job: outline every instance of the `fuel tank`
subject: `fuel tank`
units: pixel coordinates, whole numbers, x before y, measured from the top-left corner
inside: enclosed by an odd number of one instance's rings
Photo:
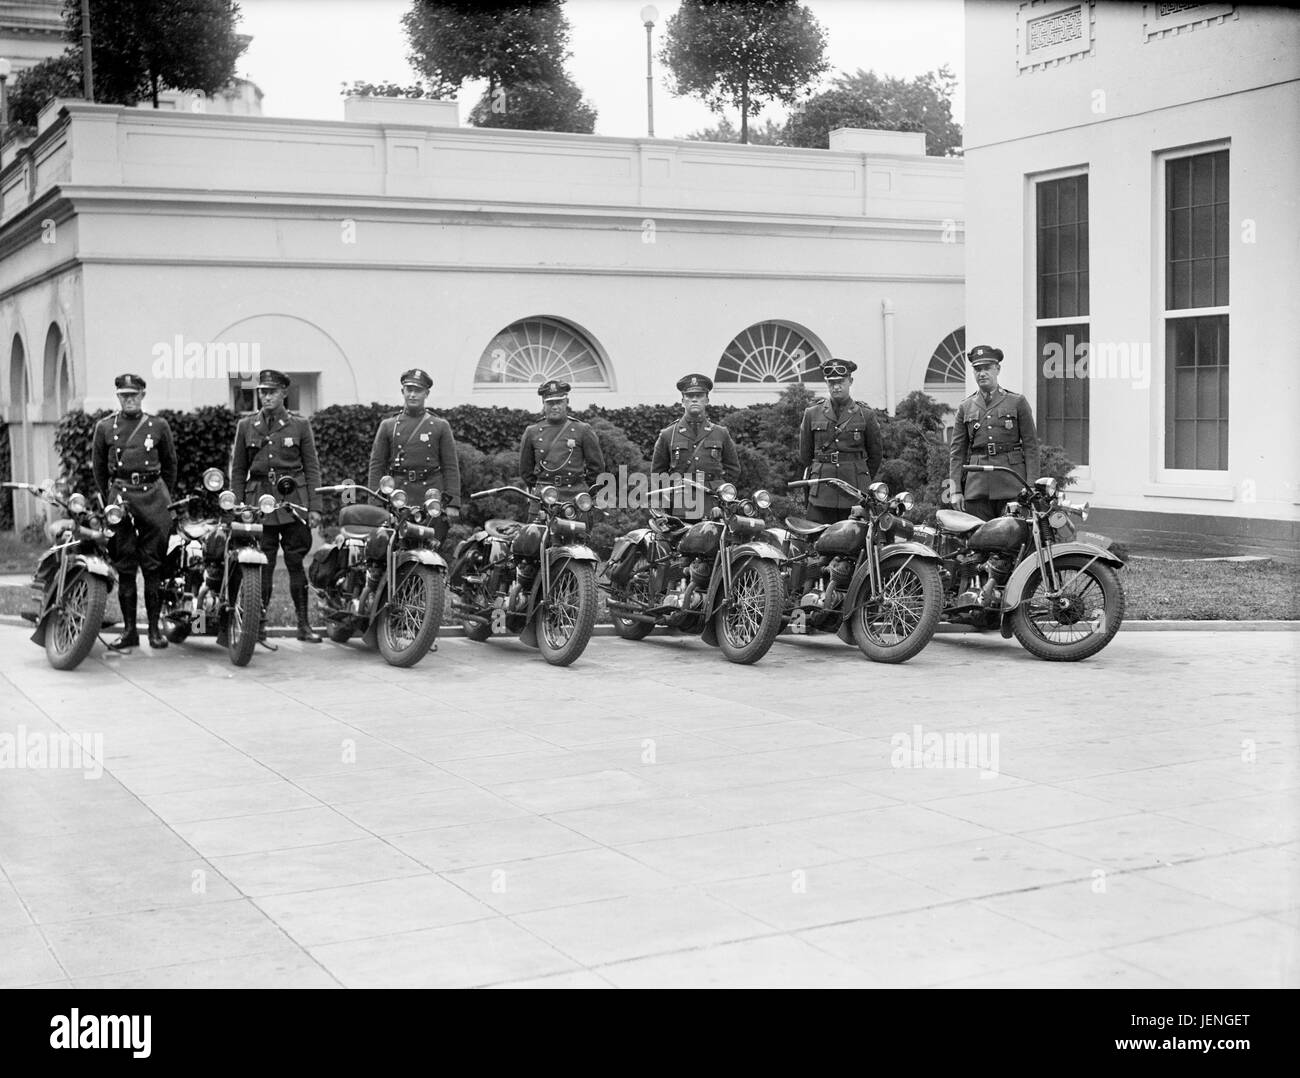
[[[986,522],[970,534],[967,541],[971,549],[981,550],[1014,551],[1029,538],[1029,523],[1014,517],[1004,516]]]
[[[512,552],[516,557],[534,558],[538,556],[545,531],[545,526],[537,523],[530,523],[522,526],[513,541]]]
[[[683,554],[695,557],[710,557],[717,553],[719,546],[721,526],[711,521],[703,521],[690,527],[680,541],[679,550]]]
[[[815,547],[818,553],[836,556],[854,556],[863,548],[867,531],[867,525],[856,520],[848,519],[830,525],[816,540]]]

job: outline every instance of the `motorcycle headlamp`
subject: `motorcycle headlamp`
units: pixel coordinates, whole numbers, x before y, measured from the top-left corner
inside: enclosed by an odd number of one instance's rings
[[[913,509],[915,504],[915,500],[909,492],[904,491],[896,495],[894,499],[895,506],[898,513],[905,513]]]
[[[558,490],[553,486],[548,485],[542,488],[538,494],[543,503],[549,506],[554,505],[559,499]]]
[[[1054,497],[1057,493],[1057,489],[1058,485],[1056,479],[1051,477],[1043,477],[1035,480],[1035,488],[1040,492],[1050,497]]]
[[[275,511],[277,504],[276,499],[272,496],[268,494],[262,494],[258,500],[258,509],[263,514],[269,514]]]
[[[426,504],[430,501],[441,502],[442,498],[441,492],[439,488],[431,486],[424,491],[424,500]]]
[[[110,504],[105,511],[105,518],[108,524],[115,526],[121,523],[124,517],[124,510],[120,504]]]
[[[593,500],[590,494],[583,492],[577,495],[575,499],[575,504],[580,512],[585,513],[591,511],[593,504]]]
[[[224,511],[229,511],[233,509],[237,503],[234,495],[232,491],[226,490],[220,494],[218,501],[219,507]]]
[[[441,503],[437,497],[430,497],[424,503],[424,509],[427,515],[431,518],[435,518],[441,515],[442,511]]]
[[[215,493],[221,490],[224,484],[224,476],[220,469],[214,468],[209,468],[202,474],[202,484],[205,490],[211,493]]]
[[[753,502],[747,500],[741,502],[738,512],[745,516],[750,517],[754,516],[756,512],[756,508]]]
[[[407,503],[407,496],[404,490],[399,488],[393,490],[389,496],[390,505],[395,509],[401,509],[406,507]]]
[[[889,499],[888,486],[883,482],[877,482],[870,485],[868,489],[868,493],[875,502],[882,504],[886,504]]]
[[[723,483],[717,489],[716,493],[721,502],[728,503],[734,502],[737,496],[737,492],[735,486],[729,483]]]
[[[73,493],[68,500],[68,509],[74,514],[81,514],[85,512],[87,507],[85,496],[79,493]]]
[[[764,489],[760,489],[752,494],[752,499],[759,508],[765,510],[770,507],[772,498],[770,492]]]
[[[380,478],[379,488],[379,492],[386,496],[392,495],[396,487],[395,479],[390,475],[386,475]]]
[[[245,523],[249,523],[253,522],[256,515],[253,509],[244,509],[240,514],[240,519]]]

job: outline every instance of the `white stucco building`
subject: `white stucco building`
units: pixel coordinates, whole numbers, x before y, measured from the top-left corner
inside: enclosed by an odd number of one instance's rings
[[[829,151],[460,128],[450,103],[382,99],[349,102],[346,121],[328,122],[143,110],[62,101],[46,108],[34,143],[5,151],[0,173],[0,406],[13,443],[16,475],[39,478],[53,467],[53,425],[67,407],[110,407],[114,374],[133,369],[148,378],[150,409],[251,404],[251,372],[264,365],[289,371],[295,382],[291,404],[307,411],[329,404],[398,399],[397,374],[418,364],[433,374],[432,406],[466,402],[536,407],[536,383],[554,375],[573,382],[576,407],[675,400],[675,380],[693,370],[714,376],[719,403],[771,399],[783,381],[820,379],[817,362],[834,354],[860,363],[854,394],[876,406],[890,406],[922,384],[953,401],[961,397],[963,163],[924,156],[923,135],[841,131]]]
[[[1004,348],[1003,383],[1028,395],[1044,439],[1064,445],[1080,464],[1080,489],[1100,508],[1089,526],[1142,541],[1170,544],[1185,538],[1224,552],[1296,550],[1300,532],[1300,432],[1297,428],[1299,309],[1294,299],[1300,239],[1300,18],[1293,10],[1239,5],[967,0],[967,40],[967,337]]]

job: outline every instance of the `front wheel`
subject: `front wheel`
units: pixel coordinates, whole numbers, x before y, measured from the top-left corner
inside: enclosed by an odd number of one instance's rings
[[[1073,564],[1056,563],[1056,573],[1062,590],[1054,597],[1050,596],[1040,570],[1035,569],[1027,581],[1019,604],[1012,614],[1012,628],[1017,640],[1032,654],[1047,661],[1078,661],[1097,653],[1108,644],[1122,623],[1125,605],[1123,590],[1115,571],[1108,565],[1095,561],[1085,569],[1077,561]]]
[[[545,660],[552,665],[561,666],[569,665],[581,655],[587,644],[594,628],[597,607],[595,570],[590,562],[568,561],[552,575],[550,593],[544,597],[539,617],[538,647]]]
[[[445,580],[443,575],[427,565],[412,563],[397,569],[396,582],[377,628],[377,642],[379,650],[386,662],[395,667],[409,667],[421,660],[433,644],[442,620],[445,602]]]
[[[880,565],[881,595],[868,595],[852,614],[854,640],[864,655],[873,661],[894,664],[906,661],[918,654],[929,642],[937,628],[942,606],[942,584],[937,566],[932,562],[914,557],[910,560],[891,559]]]
[[[51,615],[45,638],[45,647],[50,665],[56,670],[69,670],[75,668],[88,654],[100,630],[107,597],[107,585],[104,579],[83,571],[65,585],[63,605]]]
[[[242,566],[238,591],[231,612],[227,646],[230,659],[233,665],[240,667],[247,665],[251,659],[258,635],[262,616],[261,567],[254,565]]]
[[[781,629],[785,603],[785,587],[777,566],[771,562],[752,557],[732,574],[732,589],[718,613],[716,627],[718,644],[726,659],[739,664],[753,664],[765,655]]]

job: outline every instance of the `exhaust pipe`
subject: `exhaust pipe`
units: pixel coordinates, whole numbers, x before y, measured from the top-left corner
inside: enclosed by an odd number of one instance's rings
[[[657,625],[659,620],[649,615],[640,612],[626,604],[615,602],[609,602],[606,607],[608,611],[615,613],[624,619],[646,624]]]

